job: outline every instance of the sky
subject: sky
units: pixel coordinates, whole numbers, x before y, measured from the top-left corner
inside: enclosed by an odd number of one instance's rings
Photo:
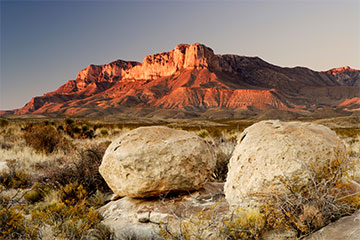
[[[90,64],[105,64],[117,59],[142,61],[145,56],[170,50],[180,43],[192,44],[198,42],[210,47],[218,54],[234,54],[248,56],[257,56],[273,64],[285,67],[303,66],[314,70],[323,71],[336,67],[345,66],[360,69],[360,0],[266,0],[228,1],[224,0],[212,1],[201,0],[195,1],[186,0],[150,1],[96,1],[72,0],[54,1],[8,1],[0,0],[0,56],[0,110],[20,108],[34,97],[55,90],[68,80],[75,79],[78,72]]]

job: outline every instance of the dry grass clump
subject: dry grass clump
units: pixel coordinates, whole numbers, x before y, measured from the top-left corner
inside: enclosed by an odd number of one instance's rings
[[[27,144],[35,149],[36,151],[45,153],[46,154],[50,154],[61,149],[61,150],[66,151],[70,146],[70,142],[65,138],[52,126],[39,126],[29,125],[23,128],[24,134],[23,134],[26,144]]]
[[[360,128],[336,128],[334,129],[337,135],[341,137],[351,137],[353,138],[360,135]]]
[[[47,239],[88,239],[94,236],[101,237],[98,239],[114,239],[113,235],[107,227],[100,223],[102,219],[101,215],[97,212],[89,194],[82,185],[75,183],[63,186],[58,190],[48,189],[41,200],[37,200],[26,206],[22,201],[23,197],[28,200],[28,195],[31,191],[20,194],[17,193],[10,197],[0,191],[0,224],[1,228],[0,235],[0,239],[42,239],[42,236],[46,234],[45,227],[50,228],[50,235]]]
[[[228,169],[228,165],[233,152],[237,143],[237,132],[233,131],[228,133],[223,133],[220,137],[216,138],[214,138],[212,144],[214,147],[215,152],[216,156],[216,164],[214,172],[212,175],[212,180],[214,181],[221,182],[225,182],[227,175]]]
[[[265,216],[261,213],[259,209],[256,208],[252,209],[244,209],[238,208],[229,216],[225,216],[223,220],[223,224],[221,230],[221,235],[225,239],[260,239],[265,230]]]
[[[0,119],[0,127],[4,127],[8,126],[9,122],[7,119],[1,118]]]
[[[275,230],[282,229],[289,229],[295,231],[298,238],[313,232],[345,215],[352,214],[355,210],[360,208],[360,193],[350,194],[346,190],[349,183],[345,179],[348,170],[352,168],[355,162],[351,162],[347,156],[340,155],[333,161],[329,161],[325,168],[320,168],[314,165],[308,167],[311,174],[309,184],[304,186],[301,179],[294,177],[290,179],[284,177],[280,179],[286,191],[275,190],[270,187],[265,188],[263,193],[255,194],[262,201],[261,212],[265,215],[266,228]]]
[[[205,210],[204,209],[189,217],[183,216],[179,218],[179,229],[171,229],[166,223],[160,223],[160,234],[163,239],[174,240],[190,240],[197,239],[201,240],[210,239],[260,239],[265,230],[265,219],[263,214],[257,209],[236,209],[233,213],[229,214],[221,206],[223,202],[219,201]]]
[[[102,219],[101,215],[95,211],[93,207],[89,205],[88,201],[86,200],[87,194],[86,190],[82,186],[77,183],[72,183],[60,188],[56,193],[54,199],[41,202],[35,205],[31,212],[32,221],[38,224],[47,224],[52,228],[54,236],[58,238],[76,239],[80,239],[83,232],[96,227]]]
[[[15,188],[13,189],[21,188],[25,188],[31,186],[31,181],[29,175],[23,170],[19,167],[20,163],[19,161],[11,160],[7,162],[7,165],[9,169],[10,170],[3,172],[0,176],[0,185],[6,188],[6,189]]]
[[[36,181],[45,183],[54,187],[63,186],[69,183],[79,182],[89,193],[93,194],[98,190],[104,192],[111,191],[98,171],[104,153],[110,142],[106,141],[96,146],[91,147],[79,152],[76,158],[66,159],[62,158],[55,162],[44,162],[38,163],[34,166],[38,174]]]
[[[37,239],[38,235],[38,226],[25,217],[26,204],[24,206],[22,199],[23,195],[22,191],[18,190],[14,192],[9,192],[0,186],[0,231],[0,239]]]

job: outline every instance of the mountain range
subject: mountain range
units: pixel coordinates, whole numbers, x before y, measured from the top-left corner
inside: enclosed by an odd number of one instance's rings
[[[86,116],[104,116],[116,114],[121,117],[148,117],[181,118],[203,117],[208,118],[243,118],[261,114],[265,112],[272,113],[281,112],[293,116],[305,116],[321,111],[329,111],[335,114],[352,114],[360,109],[360,71],[346,67],[337,68],[321,72],[302,67],[291,68],[275,66],[257,57],[248,57],[229,54],[219,55],[214,53],[212,49],[202,44],[197,43],[192,45],[180,44],[173,50],[144,57],[143,63],[132,61],[117,60],[105,65],[90,65],[78,73],[75,80],[70,80],[56,90],[33,98],[22,108],[6,112],[8,114],[36,114]]]

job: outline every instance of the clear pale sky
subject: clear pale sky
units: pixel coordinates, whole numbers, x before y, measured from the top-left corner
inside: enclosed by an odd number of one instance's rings
[[[227,53],[250,56],[257,56],[273,64],[286,67],[303,66],[320,71],[347,65],[360,70],[360,0],[308,0],[298,1],[294,0],[206,1],[25,1],[0,1],[1,15],[0,110],[20,108],[33,97],[55,90],[68,80],[74,79],[79,71],[90,64],[105,64],[117,59],[142,61],[146,55],[172,50],[178,43],[191,43],[200,42],[212,48],[215,53],[223,54]]]

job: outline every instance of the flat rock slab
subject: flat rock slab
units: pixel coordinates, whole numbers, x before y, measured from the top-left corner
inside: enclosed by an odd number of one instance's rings
[[[179,225],[181,220],[188,219],[194,216],[201,211],[209,209],[216,204],[218,209],[219,217],[229,213],[228,205],[224,199],[223,188],[223,183],[206,183],[200,190],[185,194],[161,198],[137,199],[126,197],[111,202],[100,208],[99,211],[104,218],[103,223],[112,229],[117,238],[124,239],[129,236],[137,237],[135,239],[162,239],[158,233],[160,229],[160,224],[165,224],[173,231],[179,230]]]
[[[321,229],[307,238],[305,239],[308,240],[360,240],[360,210],[359,210],[350,216],[344,217],[333,223],[332,223],[325,227]]]

